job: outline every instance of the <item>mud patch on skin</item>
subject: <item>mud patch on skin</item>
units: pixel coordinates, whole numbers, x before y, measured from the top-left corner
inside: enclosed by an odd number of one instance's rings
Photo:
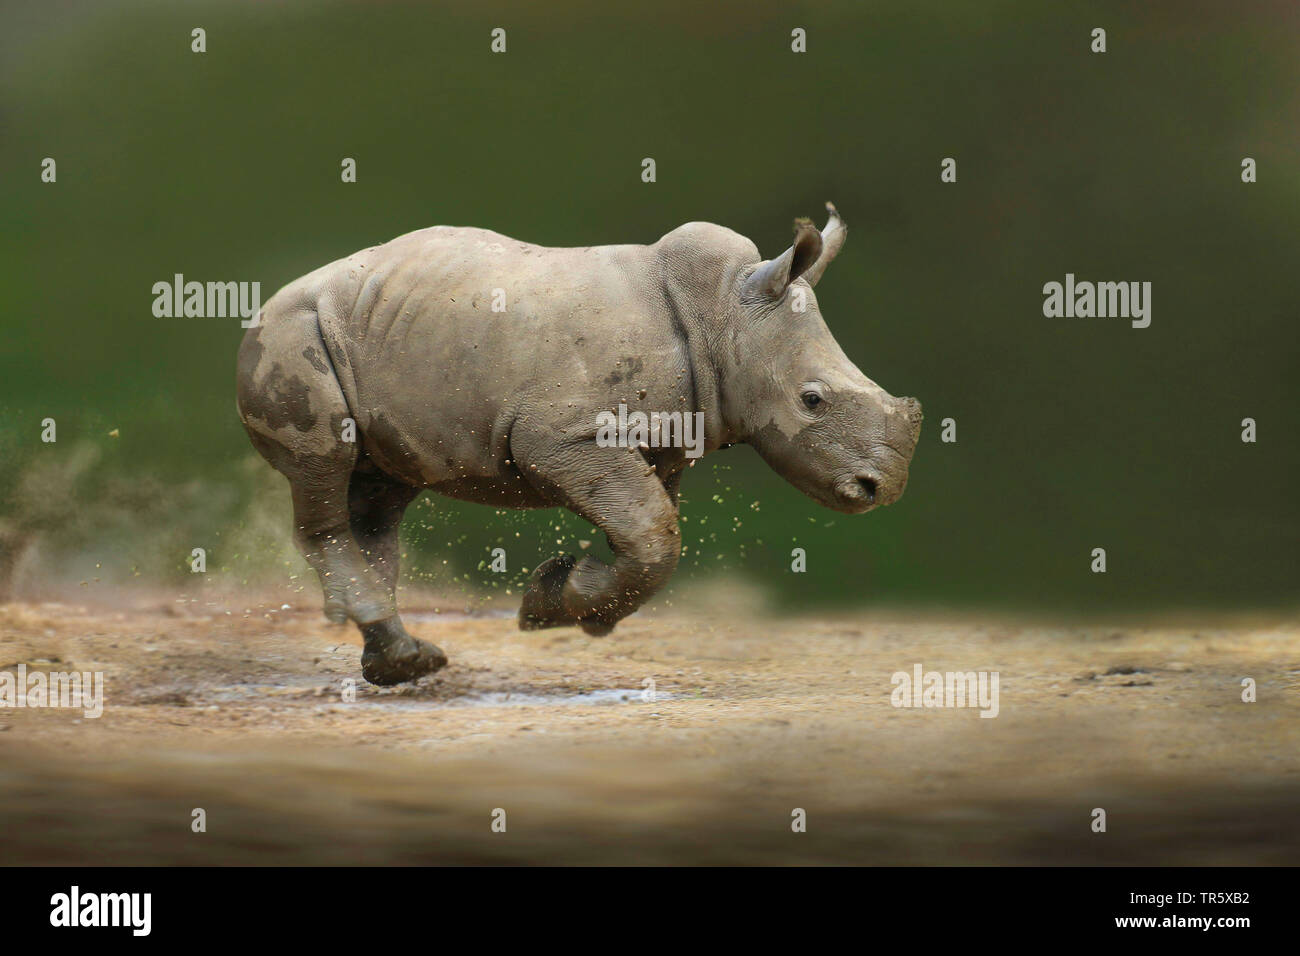
[[[313,430],[318,420],[311,407],[311,387],[295,375],[286,375],[277,361],[259,387],[250,390],[244,395],[243,408],[245,416],[261,419],[274,431],[290,424],[300,432],[305,433]]]
[[[322,374],[331,374],[331,370],[325,363],[315,347],[310,346],[303,350],[303,357],[307,359],[316,370]]]
[[[252,328],[242,341],[237,357],[237,379],[241,382],[253,382],[256,371],[262,359],[265,349],[260,340],[262,326],[257,326]]]
[[[255,426],[247,428],[247,434],[253,447],[274,469],[282,474],[318,473],[330,469],[335,459],[330,454],[318,454],[306,449],[288,449],[278,439],[261,434]],[[349,446],[339,444],[332,448],[345,448]]]
[[[640,358],[627,356],[621,359],[618,367],[608,376],[604,379],[604,383],[611,386],[631,381],[634,377],[643,371],[643,362]]]

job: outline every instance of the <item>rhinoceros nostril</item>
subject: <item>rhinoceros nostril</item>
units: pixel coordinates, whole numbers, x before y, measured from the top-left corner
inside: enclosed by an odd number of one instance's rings
[[[875,480],[868,476],[858,476],[857,481],[866,494],[869,501],[874,504],[876,500],[877,490],[877,485]]]

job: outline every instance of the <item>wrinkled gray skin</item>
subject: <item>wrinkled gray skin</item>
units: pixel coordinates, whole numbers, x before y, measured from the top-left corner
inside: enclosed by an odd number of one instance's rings
[[[422,489],[501,508],[567,507],[604,531],[616,558],[612,566],[590,556],[550,558],[534,571],[518,616],[523,629],[576,625],[603,635],[663,586],[679,560],[678,489],[688,459],[681,448],[637,449],[597,447],[598,413],[626,403],[629,410],[703,412],[705,454],[741,441],[751,444],[778,473],[813,499],[839,511],[858,514],[900,498],[922,420],[917,401],[893,397],[860,372],[836,345],[811,290],[843,243],[846,229],[831,205],[826,231],[800,220],[793,245],[777,258],[763,262],[753,242],[717,224],[687,223],[652,244],[547,249],[476,228],[435,227],[416,231],[325,266],[278,291],[243,340],[238,359],[238,408],[253,445],[291,484],[297,544],[322,581],[328,618],[355,621],[364,635],[363,674],[373,684],[411,680],[446,664],[444,652],[407,634],[397,615],[398,529],[405,508]],[[341,440],[346,418],[356,421],[356,443]],[[492,312],[494,289],[505,290],[506,312]]]

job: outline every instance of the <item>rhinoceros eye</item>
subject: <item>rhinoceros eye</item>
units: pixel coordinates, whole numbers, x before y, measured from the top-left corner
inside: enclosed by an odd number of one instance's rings
[[[803,404],[809,409],[813,410],[819,407],[824,399],[815,391],[804,391],[801,396]]]

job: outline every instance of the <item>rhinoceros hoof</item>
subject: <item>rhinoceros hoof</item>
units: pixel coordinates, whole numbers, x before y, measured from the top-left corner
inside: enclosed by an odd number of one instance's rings
[[[585,633],[591,636],[601,637],[609,635],[615,629],[615,624],[602,621],[595,618],[587,618],[579,622],[582,629]]]
[[[448,663],[445,653],[435,645],[415,638],[406,633],[395,617],[386,620],[360,626],[366,642],[362,658],[362,672],[365,679],[372,684],[387,686],[413,680],[442,668]]]
[[[578,618],[565,607],[563,600],[564,585],[575,563],[572,554],[548,559],[535,570],[521,602],[518,620],[520,629],[529,630],[578,624]]]

